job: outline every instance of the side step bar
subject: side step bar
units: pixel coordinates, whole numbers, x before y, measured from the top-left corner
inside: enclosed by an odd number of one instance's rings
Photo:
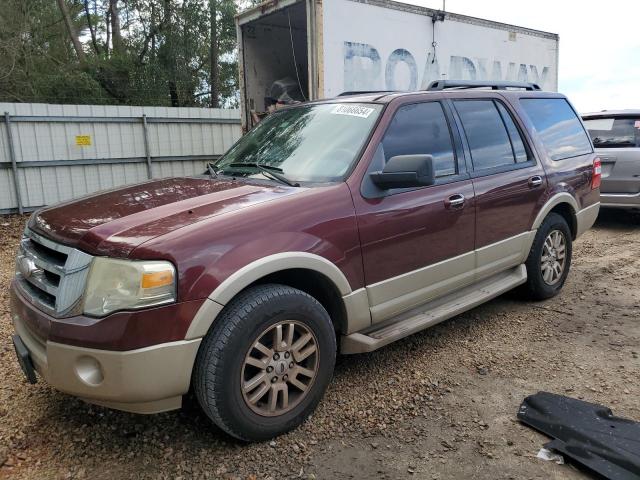
[[[504,293],[513,288],[526,282],[527,277],[525,264],[519,266],[462,289],[437,300],[425,304],[371,329],[341,337],[341,353],[348,354],[371,352],[388,344],[460,314]]]

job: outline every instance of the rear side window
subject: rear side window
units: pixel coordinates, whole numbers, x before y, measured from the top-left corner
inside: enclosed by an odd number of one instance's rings
[[[638,118],[604,118],[586,119],[585,124],[595,147],[618,148],[640,147],[640,117]]]
[[[528,160],[527,152],[519,132],[506,108],[498,102],[491,100],[461,100],[453,102],[460,117],[467,140],[470,148],[473,165],[475,171],[513,165],[518,162],[524,162]]]
[[[387,130],[382,141],[384,152],[385,162],[396,155],[429,154],[433,156],[435,172],[437,177],[453,175],[457,173],[450,132],[442,106],[439,102],[430,102],[403,106],[398,109]]]
[[[561,98],[537,98],[533,99],[521,99],[521,104],[532,122],[540,137],[549,157],[554,161],[591,153],[592,149],[589,139],[578,117],[567,101]]]

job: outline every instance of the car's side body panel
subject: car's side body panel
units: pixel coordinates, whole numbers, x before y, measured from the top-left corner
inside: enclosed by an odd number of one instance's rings
[[[199,222],[145,243],[135,249],[132,256],[141,259],[165,258],[177,265],[179,280],[179,294],[182,299],[207,298],[228,278],[247,265],[266,257],[284,252],[306,252],[323,258],[334,264],[346,279],[351,290],[356,290],[364,285],[360,247],[353,204],[348,188],[343,182],[333,185],[304,189],[295,194],[296,202],[281,202],[277,199],[265,204],[257,205],[245,212],[230,212],[210,222]],[[183,241],[186,236],[190,238],[189,242]]]
[[[353,291],[347,279],[339,268],[333,263],[321,256],[301,251],[290,251],[275,254],[259,259],[242,267],[227,278],[211,293],[194,318],[186,335],[187,340],[204,336],[217,316],[226,304],[245,288],[271,274],[294,269],[319,273],[328,279],[336,288],[343,300],[345,311],[348,321],[345,333],[367,328],[372,321],[368,311],[368,303],[364,288]]]
[[[546,180],[538,187],[530,187],[530,178],[537,176],[544,178],[544,171],[539,164],[531,167],[514,170],[504,173],[474,178],[473,183],[476,194],[476,211],[477,219],[476,248],[481,248],[517,236],[532,229],[532,221],[543,206],[546,195]]]
[[[396,312],[393,305],[403,297],[408,305],[421,301],[423,287],[444,281],[453,271],[443,271],[435,276],[425,275],[423,268],[473,251],[475,220],[473,201],[473,189],[470,180],[455,182],[397,194],[374,200],[355,199],[359,230],[362,246],[365,276],[374,322],[387,318]],[[445,205],[447,198],[455,194],[463,194],[467,199],[467,203],[463,209],[448,209]],[[458,269],[464,270],[465,266],[464,262],[458,264]],[[455,288],[456,281],[449,286]]]

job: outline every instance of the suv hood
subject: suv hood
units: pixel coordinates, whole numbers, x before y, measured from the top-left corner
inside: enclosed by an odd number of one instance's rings
[[[208,218],[299,192],[301,188],[253,183],[249,180],[238,181],[224,178],[212,180],[207,178],[184,177],[157,180],[99,193],[43,209],[35,213],[30,220],[29,228],[55,241],[86,251],[91,254],[124,257],[128,256],[134,248],[155,237]]]

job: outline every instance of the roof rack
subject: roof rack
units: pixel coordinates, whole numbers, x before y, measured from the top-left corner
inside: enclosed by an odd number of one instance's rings
[[[508,81],[485,81],[463,80],[438,80],[430,83],[426,91],[434,91],[450,89],[484,88],[490,88],[494,90],[520,89],[524,89],[528,91],[541,91],[541,87],[535,83]]]
[[[394,91],[384,90],[373,90],[369,91],[346,91],[339,94],[338,97],[348,96],[355,95],[378,94],[395,93]]]

